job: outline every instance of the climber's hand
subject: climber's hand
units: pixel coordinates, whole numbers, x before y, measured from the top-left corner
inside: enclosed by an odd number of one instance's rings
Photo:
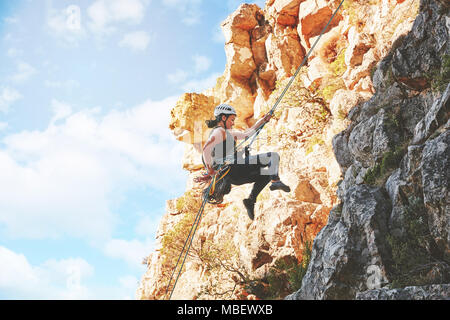
[[[271,113],[267,113],[263,118],[265,122],[269,122],[273,115]]]
[[[207,183],[211,180],[211,176],[208,175],[208,174],[204,174],[201,176],[196,177],[193,179],[195,183],[199,183],[199,184],[203,185]]]
[[[207,171],[208,175],[212,177],[217,173],[212,167],[208,166],[207,167]]]

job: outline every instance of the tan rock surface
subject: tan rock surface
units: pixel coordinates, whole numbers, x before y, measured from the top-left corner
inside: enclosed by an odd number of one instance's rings
[[[222,246],[223,255],[228,257],[233,266],[253,277],[262,277],[276,261],[290,257],[301,259],[306,239],[313,239],[326,223],[330,209],[337,203],[336,191],[338,182],[342,179],[340,168],[335,159],[331,144],[333,137],[347,127],[351,121],[346,118],[352,108],[370,98],[373,92],[372,69],[387,53],[398,36],[410,29],[418,0],[400,1],[384,0],[371,5],[361,4],[363,14],[352,16],[352,8],[342,9],[308,62],[308,68],[300,74],[302,86],[308,87],[315,81],[320,84],[322,79],[338,79],[343,85],[336,88],[319,88],[331,93],[326,105],[330,113],[320,119],[320,106],[299,95],[284,100],[254,146],[252,153],[275,151],[281,155],[280,176],[293,190],[288,194],[278,191],[270,192],[267,187],[259,196],[256,205],[254,221],[249,220],[241,201],[250,191],[252,185],[234,186],[221,206],[207,205],[193,243],[194,252],[213,244]],[[192,178],[198,175],[201,164],[200,147],[208,133],[203,121],[210,118],[216,104],[226,102],[234,106],[238,114],[235,128],[246,128],[270,108],[316,38],[336,7],[336,1],[314,0],[268,0],[263,11],[255,5],[242,5],[222,23],[226,41],[227,64],[215,87],[202,94],[184,94],[172,110],[170,127],[177,139],[188,143],[182,165],[189,173],[187,192],[200,192],[199,186],[192,182]],[[173,296],[176,299],[206,299],[225,298],[238,299],[245,290],[239,284],[239,276],[233,269],[212,271],[194,255],[188,259]],[[155,251],[149,255],[148,268],[136,292],[139,299],[160,299],[166,284],[162,279],[162,239],[187,213],[179,210],[179,198],[167,201],[167,210],[158,228]],[[345,59],[337,62],[338,46],[346,48]],[[336,76],[336,67],[343,71],[343,76]],[[196,122],[203,134],[195,134]],[[216,292],[229,292],[222,297]],[[255,295],[244,295],[249,299],[254,299]],[[360,18],[366,23],[356,25]]]
[[[299,15],[299,21],[297,29],[303,46],[307,49],[311,48],[310,37],[318,36],[324,27],[326,26],[332,15],[334,7],[330,7],[330,2],[325,0],[319,0],[315,1],[305,1],[300,4]],[[330,24],[328,30],[325,32],[329,32],[333,27],[337,26],[342,19],[342,17],[339,12]]]

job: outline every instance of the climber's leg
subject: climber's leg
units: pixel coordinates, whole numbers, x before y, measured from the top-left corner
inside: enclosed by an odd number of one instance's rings
[[[279,167],[280,157],[278,153],[274,152],[270,152],[261,154],[249,157],[249,163],[255,163],[260,166],[260,174],[262,175],[269,176],[272,183],[269,190],[281,190],[285,192],[290,192],[290,187],[285,184],[281,181],[278,173]]]

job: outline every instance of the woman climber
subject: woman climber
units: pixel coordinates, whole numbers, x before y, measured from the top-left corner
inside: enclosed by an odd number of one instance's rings
[[[207,170],[208,175],[212,177],[216,174],[219,167],[224,164],[225,158],[230,165],[230,170],[228,174],[228,179],[231,184],[236,185],[240,185],[248,183],[255,183],[248,198],[243,200],[243,203],[250,219],[254,220],[254,207],[258,195],[269,182],[272,182],[269,190],[281,190],[285,192],[290,192],[290,187],[281,182],[278,173],[280,157],[278,153],[274,152],[269,152],[250,156],[248,153],[240,152],[236,152],[236,141],[244,139],[253,134],[264,122],[268,122],[273,115],[267,114],[259,120],[250,128],[244,131],[232,130],[237,114],[232,106],[225,104],[219,104],[214,111],[215,120],[207,120],[206,123],[208,127],[213,129],[203,148],[203,161]]]

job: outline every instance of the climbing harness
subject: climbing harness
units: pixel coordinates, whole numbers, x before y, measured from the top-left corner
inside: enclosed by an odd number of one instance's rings
[[[214,176],[211,182],[211,188],[203,190],[203,197],[206,198],[206,201],[211,204],[219,204],[223,202],[223,198],[225,194],[228,194],[231,190],[231,184],[227,176],[231,169],[231,165],[227,165],[222,168],[218,174]],[[216,177],[221,176],[218,178]]]
[[[223,195],[229,192],[227,185],[227,175],[230,170],[230,164],[234,155],[232,155],[225,158],[223,164],[219,166],[218,170],[208,187],[204,190],[202,195],[203,199],[202,204],[194,220],[187,238],[180,253],[175,267],[172,273],[166,288],[165,299],[170,291],[170,294],[168,298],[170,300],[175,289],[178,280],[182,272],[183,267],[191,246],[196,231],[201,219],[206,203],[217,204],[221,203],[223,200]],[[324,28],[322,29],[320,34],[298,68],[295,72],[269,112],[270,115],[272,115],[303,66],[309,57],[316,45],[344,2],[344,0],[341,0],[339,5]],[[263,122],[254,132],[243,140],[235,149],[237,151],[244,146],[244,144],[247,140],[252,139],[244,148],[246,154],[248,154],[251,146],[267,122]],[[179,269],[177,276],[172,287],[171,284],[173,277],[177,269]],[[184,255],[180,267],[178,267],[184,252]],[[228,192],[222,193],[227,190]]]

